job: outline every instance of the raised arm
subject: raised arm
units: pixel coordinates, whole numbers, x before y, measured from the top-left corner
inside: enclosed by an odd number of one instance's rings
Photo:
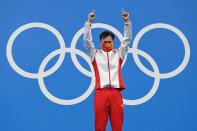
[[[84,47],[86,48],[91,59],[92,61],[95,55],[96,50],[92,41],[91,27],[92,23],[95,18],[95,14],[94,11],[92,12],[88,15],[88,19],[85,23],[84,30],[84,38],[83,36],[84,43]]]
[[[132,33],[131,29],[132,27],[131,23],[132,24],[129,18],[129,14],[123,10],[122,11],[122,17],[124,21],[124,37],[122,41],[121,40],[121,44],[119,48],[118,47],[120,56],[122,59],[122,60],[124,59],[128,51],[130,42],[131,42],[132,37]]]

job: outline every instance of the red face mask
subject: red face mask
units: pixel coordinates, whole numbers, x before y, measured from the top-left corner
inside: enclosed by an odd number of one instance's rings
[[[102,49],[106,52],[108,52],[112,50],[112,46],[106,45],[107,44],[102,44]]]
[[[102,41],[101,45],[103,50],[106,52],[108,52],[112,50],[113,46],[113,41]]]

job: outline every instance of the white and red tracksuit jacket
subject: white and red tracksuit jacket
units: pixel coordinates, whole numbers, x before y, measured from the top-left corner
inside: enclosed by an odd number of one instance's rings
[[[98,89],[108,87],[115,88],[124,89],[125,87],[122,75],[121,68],[122,63],[127,53],[131,39],[131,23],[132,22],[128,21],[124,23],[124,38],[119,48],[118,49],[114,49],[109,52],[106,52],[101,49],[101,50],[96,49],[92,41],[91,26],[92,25],[88,22],[85,22],[84,33],[84,45],[88,51],[88,53],[91,59],[95,74],[96,82],[96,89]]]

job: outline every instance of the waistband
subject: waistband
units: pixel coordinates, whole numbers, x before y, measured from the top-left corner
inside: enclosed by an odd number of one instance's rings
[[[105,87],[103,88],[99,88],[94,91],[105,91],[116,90],[114,91],[118,90],[116,91],[121,91],[121,88],[117,88],[109,87]]]

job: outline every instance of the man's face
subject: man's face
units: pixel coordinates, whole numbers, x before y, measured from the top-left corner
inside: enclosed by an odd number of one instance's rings
[[[114,41],[111,36],[107,36],[107,37],[101,39],[100,44],[101,42],[101,48],[106,52],[108,52],[112,50],[114,43]]]

